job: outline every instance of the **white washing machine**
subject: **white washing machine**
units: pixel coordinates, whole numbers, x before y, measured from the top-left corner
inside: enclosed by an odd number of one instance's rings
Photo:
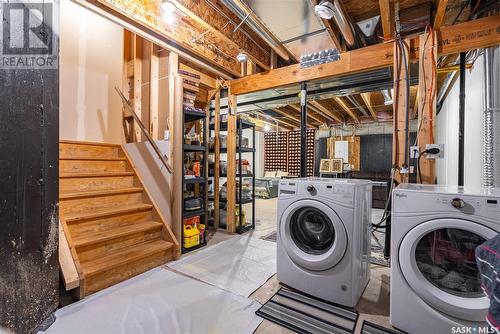
[[[363,180],[320,178],[305,178],[280,180],[278,201],[277,270],[277,279],[290,287],[324,300],[351,307],[356,305],[370,278],[370,267],[369,263],[370,249],[371,201],[371,182]]]
[[[496,235],[500,230],[500,189],[471,189],[460,187],[404,184],[395,189],[392,196],[391,259],[390,321],[392,325],[411,334],[430,333],[465,333],[469,327],[469,333],[491,333],[487,327],[485,317],[490,303],[482,291],[475,258],[475,247]]]

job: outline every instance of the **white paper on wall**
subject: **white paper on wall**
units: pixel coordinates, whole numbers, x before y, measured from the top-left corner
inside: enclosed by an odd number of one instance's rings
[[[348,146],[348,141],[335,141],[335,158],[342,159],[343,159],[343,162],[346,163],[349,161]]]

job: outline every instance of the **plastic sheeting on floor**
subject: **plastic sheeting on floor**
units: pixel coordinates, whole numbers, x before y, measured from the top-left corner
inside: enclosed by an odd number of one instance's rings
[[[258,302],[232,294],[212,286],[175,273],[163,268],[156,268],[141,275],[90,296],[76,303],[55,311],[56,320],[45,333],[185,333],[252,333],[263,320],[254,313],[261,306]]]
[[[247,237],[237,236],[189,255],[177,261],[169,263],[168,267],[187,275],[221,288],[242,296],[247,297],[253,292],[261,286],[272,276],[276,273],[276,243],[255,238]]]

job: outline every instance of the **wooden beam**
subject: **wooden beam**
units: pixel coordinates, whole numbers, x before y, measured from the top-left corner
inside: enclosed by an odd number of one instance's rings
[[[157,47],[152,43],[150,43],[151,47],[150,70],[150,134],[153,140],[158,140],[162,138],[159,129],[159,64],[159,57]]]
[[[363,100],[371,115],[375,122],[378,122],[377,113],[373,107],[372,103],[371,102],[371,93],[362,93],[360,94]]]
[[[394,100],[393,107],[393,165],[396,169],[397,173],[395,175],[396,181],[406,183],[409,181],[409,165],[405,162],[408,157],[404,154],[409,151],[409,138],[406,138],[407,125],[406,118],[411,116],[407,114],[407,104],[409,97],[407,91],[407,79],[405,67],[409,65],[409,59],[408,57],[409,49],[407,45],[403,43],[404,52],[406,53],[406,63],[399,48],[397,42],[393,43],[395,57],[394,70],[394,92],[393,96]],[[401,172],[406,169],[406,173]]]
[[[233,93],[237,95],[285,86],[299,82],[323,79],[347,74],[360,73],[392,66],[394,61],[394,52],[392,43],[382,43],[342,53],[340,60],[333,62],[301,69],[300,64],[296,64],[260,73],[231,81],[230,85]],[[496,31],[500,30],[500,15],[496,15],[450,26],[443,26],[437,33],[438,56],[457,53],[474,49],[493,46],[500,44],[500,34]],[[418,61],[418,37],[405,41],[412,47],[410,55],[411,61]]]
[[[181,246],[183,242],[181,238],[182,232],[183,219],[182,215],[183,195],[182,181],[184,176],[184,158],[182,154],[182,149],[184,140],[183,125],[183,81],[176,71],[175,73],[170,72],[172,79],[172,89],[173,95],[168,97],[173,99],[172,105],[172,109],[169,109],[170,130],[170,138],[169,142],[170,158],[174,172],[170,176],[169,181],[172,186],[170,190],[171,194],[172,221],[171,222],[172,229]],[[177,63],[177,55],[171,53],[169,57],[170,68],[175,68]]]
[[[142,44],[142,38],[136,35],[134,37],[134,87],[133,91],[134,111],[138,117],[142,120],[142,59],[143,55]],[[140,142],[142,141],[142,133],[140,127],[137,125],[134,126],[135,136],[135,141]]]
[[[309,101],[310,105],[314,107],[324,114],[327,115],[337,121],[342,123],[344,121],[343,118],[332,110],[328,108],[322,104],[318,101]]]
[[[180,0],[171,0],[181,12],[187,15],[203,27],[209,32],[225,43],[225,50],[232,56],[236,57],[237,54],[243,50],[251,59],[265,69],[269,69],[271,61],[270,52],[270,48],[261,40],[261,45],[249,37],[240,29],[234,31],[235,26],[227,23],[227,19],[218,11],[204,1]]]
[[[237,147],[236,142],[237,128],[237,102],[236,95],[232,95],[231,92],[228,98],[229,108],[227,116],[227,193],[226,229],[228,233],[233,234],[236,232],[235,212],[236,200],[236,151]]]
[[[389,40],[389,39],[393,38],[394,24],[394,20],[393,11],[391,7],[391,1],[389,0],[379,0],[380,15],[381,25],[382,23],[383,36],[385,40]]]
[[[278,68],[278,58],[277,53],[273,50],[271,50],[271,56],[270,65],[270,69],[274,69]]]
[[[420,36],[420,46],[419,50],[420,54],[418,97],[419,130],[417,134],[417,140],[420,152],[425,150],[427,144],[433,144],[434,140],[436,109],[437,82],[436,63],[437,58],[436,45],[436,36],[435,32],[430,32]],[[422,183],[435,184],[435,160],[424,158],[420,161]]]
[[[275,36],[273,32],[268,29],[266,25],[243,1],[239,0],[233,0],[234,3],[244,12],[247,17],[252,19],[259,27],[263,31],[269,36],[273,39],[274,43],[270,47],[274,49],[277,54],[286,61],[290,60],[290,55],[288,51],[282,44],[280,40]]]
[[[209,90],[212,89],[216,89],[217,87],[216,80],[214,76],[207,74],[192,67],[191,64],[187,63],[183,58],[179,59],[180,63],[179,64],[179,69],[194,73],[200,76],[200,87],[204,87]]]
[[[345,48],[340,41],[338,32],[339,30],[335,25],[331,19],[322,19],[323,23],[324,24],[331,39],[336,49],[340,51],[345,51]],[[319,1],[317,0],[310,0],[313,12],[315,6],[318,5]]]
[[[448,0],[437,0],[438,3],[436,11],[434,18],[433,29],[439,29],[441,26],[443,22],[445,15],[448,2]]]
[[[311,117],[311,119],[321,123],[322,123],[326,122],[322,120],[321,119],[314,115],[309,112],[311,110],[308,110],[308,112],[307,114],[310,119]],[[286,106],[289,107],[299,113],[300,116],[301,110],[299,105],[298,105],[290,105]],[[310,104],[308,104],[308,109],[310,109],[312,110],[312,108],[310,108]]]
[[[214,185],[214,226],[216,230],[219,228],[220,220],[220,168],[220,87],[216,91],[215,95],[214,126]]]
[[[285,125],[280,125],[278,126],[284,127],[288,127],[292,129],[298,128],[301,126],[288,121],[267,115],[265,117],[274,121],[280,124],[284,124]],[[270,123],[268,124],[272,125],[272,123]],[[261,121],[265,122],[264,120]]]
[[[341,97],[337,96],[335,96],[334,99],[337,104],[353,119],[356,123],[359,123],[359,118],[355,113],[354,111],[349,108],[349,107]]]
[[[108,19],[164,48],[179,54],[184,58],[194,62],[212,72],[225,78],[239,77],[239,63],[226,48],[226,43],[214,37],[210,36],[203,40],[195,39],[207,30],[193,20],[185,22],[189,20],[180,14],[176,14],[176,24],[166,25],[162,17],[160,7],[162,1],[146,1],[136,0],[120,1],[98,0],[71,0],[74,2]]]
[[[272,111],[277,113],[283,116],[299,123],[300,125],[300,117],[298,117],[289,113],[283,111],[277,108],[273,108]]]

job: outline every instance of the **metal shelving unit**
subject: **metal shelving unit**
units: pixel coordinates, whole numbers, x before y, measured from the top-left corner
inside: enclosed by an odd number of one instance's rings
[[[207,116],[205,112],[200,112],[188,110],[184,110],[183,115],[183,135],[185,131],[187,123],[198,121],[202,121],[202,138],[203,142],[200,142],[200,145],[193,145],[183,144],[182,155],[184,157],[188,154],[201,154],[203,163],[200,163],[201,173],[200,177],[187,178],[183,171],[182,186],[183,191],[182,212],[181,239],[183,254],[201,248],[207,244],[207,221],[208,183],[208,172],[207,168],[208,154],[207,125]],[[200,216],[200,223],[205,225],[203,240],[199,245],[187,248],[184,247],[184,219]],[[186,197],[183,195],[187,184],[194,186],[199,185],[200,194],[199,198],[202,198],[202,208],[200,209],[190,211],[186,211],[185,204]]]
[[[240,234],[247,232],[247,231],[255,229],[255,176],[256,172],[255,167],[256,152],[255,147],[255,126],[252,122],[239,118],[237,120],[237,128],[238,142],[237,146],[238,168],[236,175],[239,182],[238,192],[236,200],[236,204],[238,205],[238,215],[239,223],[236,228],[236,232]],[[252,174],[243,174],[241,173],[243,165],[242,161],[245,154],[252,154]],[[243,205],[252,203],[252,214],[251,223],[247,224],[243,223]],[[243,130],[252,128],[252,142],[254,147],[243,147]],[[243,187],[242,187],[244,179],[251,179],[251,198],[243,200]],[[220,131],[223,132],[227,131],[227,122],[220,122]],[[219,198],[219,203],[226,203],[228,199]],[[227,148],[220,148],[220,153],[227,153]],[[210,128],[211,132],[215,130],[214,126],[211,123]],[[227,175],[221,173],[220,177],[227,178]],[[225,228],[226,226],[222,224],[218,226]],[[214,197],[209,197],[209,200],[214,200]],[[219,171],[214,170],[214,173],[218,173]],[[214,153],[212,150],[208,153]]]

